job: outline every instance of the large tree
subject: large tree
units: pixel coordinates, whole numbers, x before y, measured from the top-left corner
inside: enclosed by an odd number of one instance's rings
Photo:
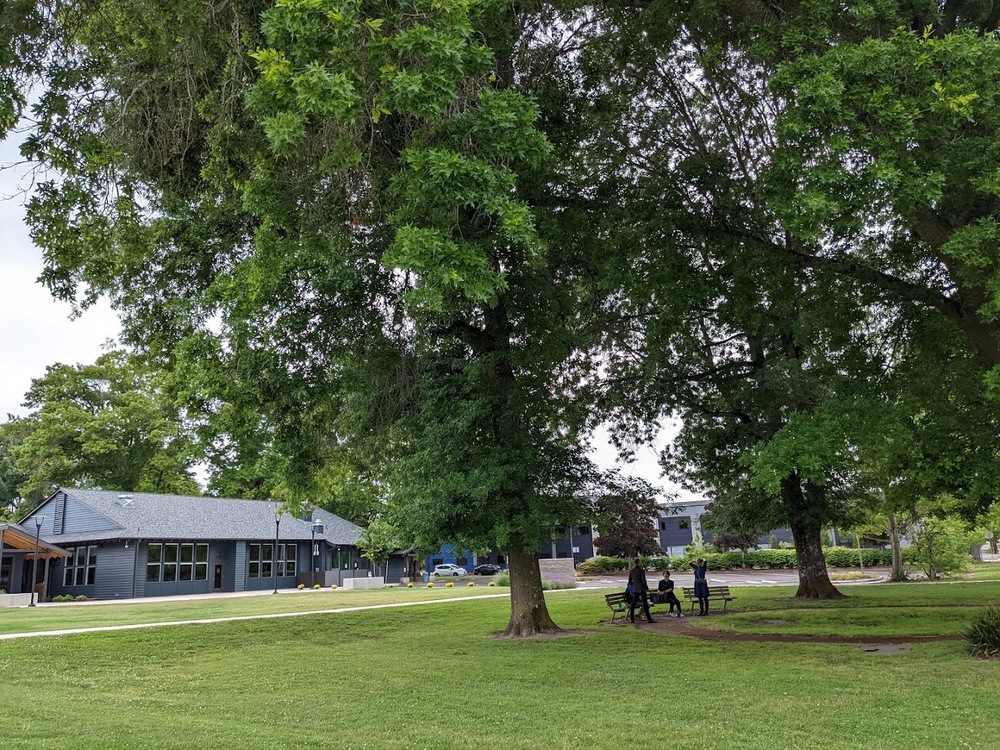
[[[74,366],[59,364],[48,367],[44,376],[33,380],[23,404],[30,409],[28,416],[4,424],[4,435],[12,440],[10,454],[25,479],[18,489],[31,508],[59,486],[96,487],[108,489],[186,494],[200,494],[200,489],[193,477],[193,467],[198,455],[183,419],[141,361],[119,350],[103,354],[94,364]]]
[[[47,255],[46,281],[56,295],[86,303],[104,293],[123,314],[128,340],[169,366],[203,363],[209,378],[241,421],[258,412],[270,447],[283,457],[291,495],[316,492],[318,474],[345,451],[361,456],[399,525],[423,548],[448,541],[474,548],[497,546],[508,551],[512,584],[511,635],[529,634],[554,628],[545,606],[535,549],[553,525],[578,515],[590,469],[578,427],[585,413],[571,398],[589,363],[580,357],[584,285],[575,262],[591,245],[561,236],[555,210],[538,226],[527,199],[545,192],[552,148],[536,126],[537,108],[515,91],[514,49],[523,19],[510,8],[472,2],[355,3],[307,2],[161,5],[157,2],[112,0],[65,7],[48,16],[45,80],[25,154],[60,171],[60,180],[41,184],[28,210],[35,238]]]

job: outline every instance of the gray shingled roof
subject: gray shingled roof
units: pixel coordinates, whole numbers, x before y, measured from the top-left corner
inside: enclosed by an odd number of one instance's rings
[[[78,542],[117,539],[265,540],[275,538],[275,513],[280,504],[273,501],[265,501],[94,490],[62,489],[64,493],[107,519],[115,526],[115,530],[86,531],[46,536],[62,545]],[[315,537],[336,545],[355,545],[362,532],[360,527],[322,509],[314,508],[312,514],[316,521],[323,523],[323,533],[317,533]],[[280,540],[307,541],[312,537],[311,522],[283,514],[280,523]],[[55,495],[32,513],[45,513],[48,505],[53,502]]]

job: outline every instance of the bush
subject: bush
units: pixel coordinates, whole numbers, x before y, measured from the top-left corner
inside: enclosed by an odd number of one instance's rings
[[[333,590],[337,589],[339,585],[335,584],[331,584],[330,588]]]
[[[576,582],[556,579],[542,579],[542,586],[543,590],[571,589],[576,587]]]
[[[976,656],[989,657],[995,657],[1000,656],[1000,605],[989,605],[975,615],[968,629],[962,631],[962,636],[970,645],[971,653]]]
[[[629,562],[623,558],[600,556],[596,556],[580,563],[577,567],[577,573],[581,575],[603,575],[628,571],[629,566]],[[509,578],[508,583],[499,585],[509,585]]]
[[[959,572],[967,568],[971,560],[969,534],[960,520],[953,518],[926,517],[916,529],[913,538],[918,563],[929,579],[939,578],[942,574]]]
[[[454,583],[449,581],[449,582],[444,585],[448,588],[452,588],[454,585]]]
[[[407,583],[407,587],[410,588],[414,588],[414,584],[412,582],[408,582],[410,583]]]
[[[510,577],[508,572],[504,572],[497,575],[495,579],[491,584],[494,583],[498,586],[503,586],[510,587]]]
[[[468,587],[475,587],[476,584],[472,581],[469,581],[467,584]]]
[[[82,594],[77,596],[72,600],[79,602],[88,601],[88,597]]]
[[[857,548],[837,546],[824,548],[824,556],[829,567],[848,568],[859,567],[859,557]],[[861,548],[861,558],[864,565],[870,567],[891,565],[892,555],[891,549]]]

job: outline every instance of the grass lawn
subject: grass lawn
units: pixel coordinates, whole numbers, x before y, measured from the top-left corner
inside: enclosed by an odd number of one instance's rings
[[[422,587],[356,591],[322,589],[315,591],[286,591],[277,595],[266,594],[242,597],[207,597],[191,600],[144,602],[138,599],[128,603],[102,603],[47,605],[34,608],[0,608],[0,634],[148,623],[170,622],[297,612],[310,612],[400,602],[418,602],[474,596],[509,594],[509,589],[483,586],[449,588],[438,586],[432,589]]]
[[[426,606],[0,642],[0,704],[3,708],[2,748],[519,748],[617,748],[634,745],[692,748],[995,748],[1000,731],[1000,663],[972,660],[960,641],[915,644],[907,654],[865,655],[857,646],[706,641],[608,624],[602,590],[549,593],[549,608],[559,625],[578,632],[558,638],[512,641],[493,636],[506,624],[510,604],[502,598]],[[738,610],[754,609],[759,620],[815,613],[831,631],[844,632],[857,628],[856,616],[890,617],[899,629],[907,620],[891,613],[919,610],[941,630],[953,626],[940,611],[972,613],[972,605],[998,599],[1000,584],[922,584],[852,588],[845,603],[790,607],[787,589],[736,589]],[[409,590],[323,595],[341,606],[386,599],[468,595],[476,590]],[[187,610],[194,604],[207,607],[186,617],[217,617],[218,606],[271,607],[315,598],[310,594],[165,605]],[[63,612],[66,617],[83,617],[85,610],[103,610],[100,619],[131,618],[140,611],[168,612],[150,605],[108,605],[100,607],[38,608],[31,615]],[[713,625],[752,616],[736,613],[708,620]]]

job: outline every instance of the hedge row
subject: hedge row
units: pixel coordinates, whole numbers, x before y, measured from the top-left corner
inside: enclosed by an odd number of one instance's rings
[[[710,570],[722,570],[743,568],[772,569],[793,569],[798,565],[795,549],[770,549],[745,552],[697,553],[681,556],[656,556],[643,558],[644,567],[652,571],[673,570],[688,570],[691,561],[700,556],[704,558]],[[622,558],[598,556],[580,563],[577,567],[577,573],[585,575],[599,575],[626,572],[630,566],[630,561]],[[835,568],[850,568],[859,567],[858,550],[844,547],[828,547],[823,550],[827,566]],[[861,553],[864,566],[891,566],[891,550],[864,548]],[[916,549],[905,547],[902,551],[904,563],[916,563]]]

